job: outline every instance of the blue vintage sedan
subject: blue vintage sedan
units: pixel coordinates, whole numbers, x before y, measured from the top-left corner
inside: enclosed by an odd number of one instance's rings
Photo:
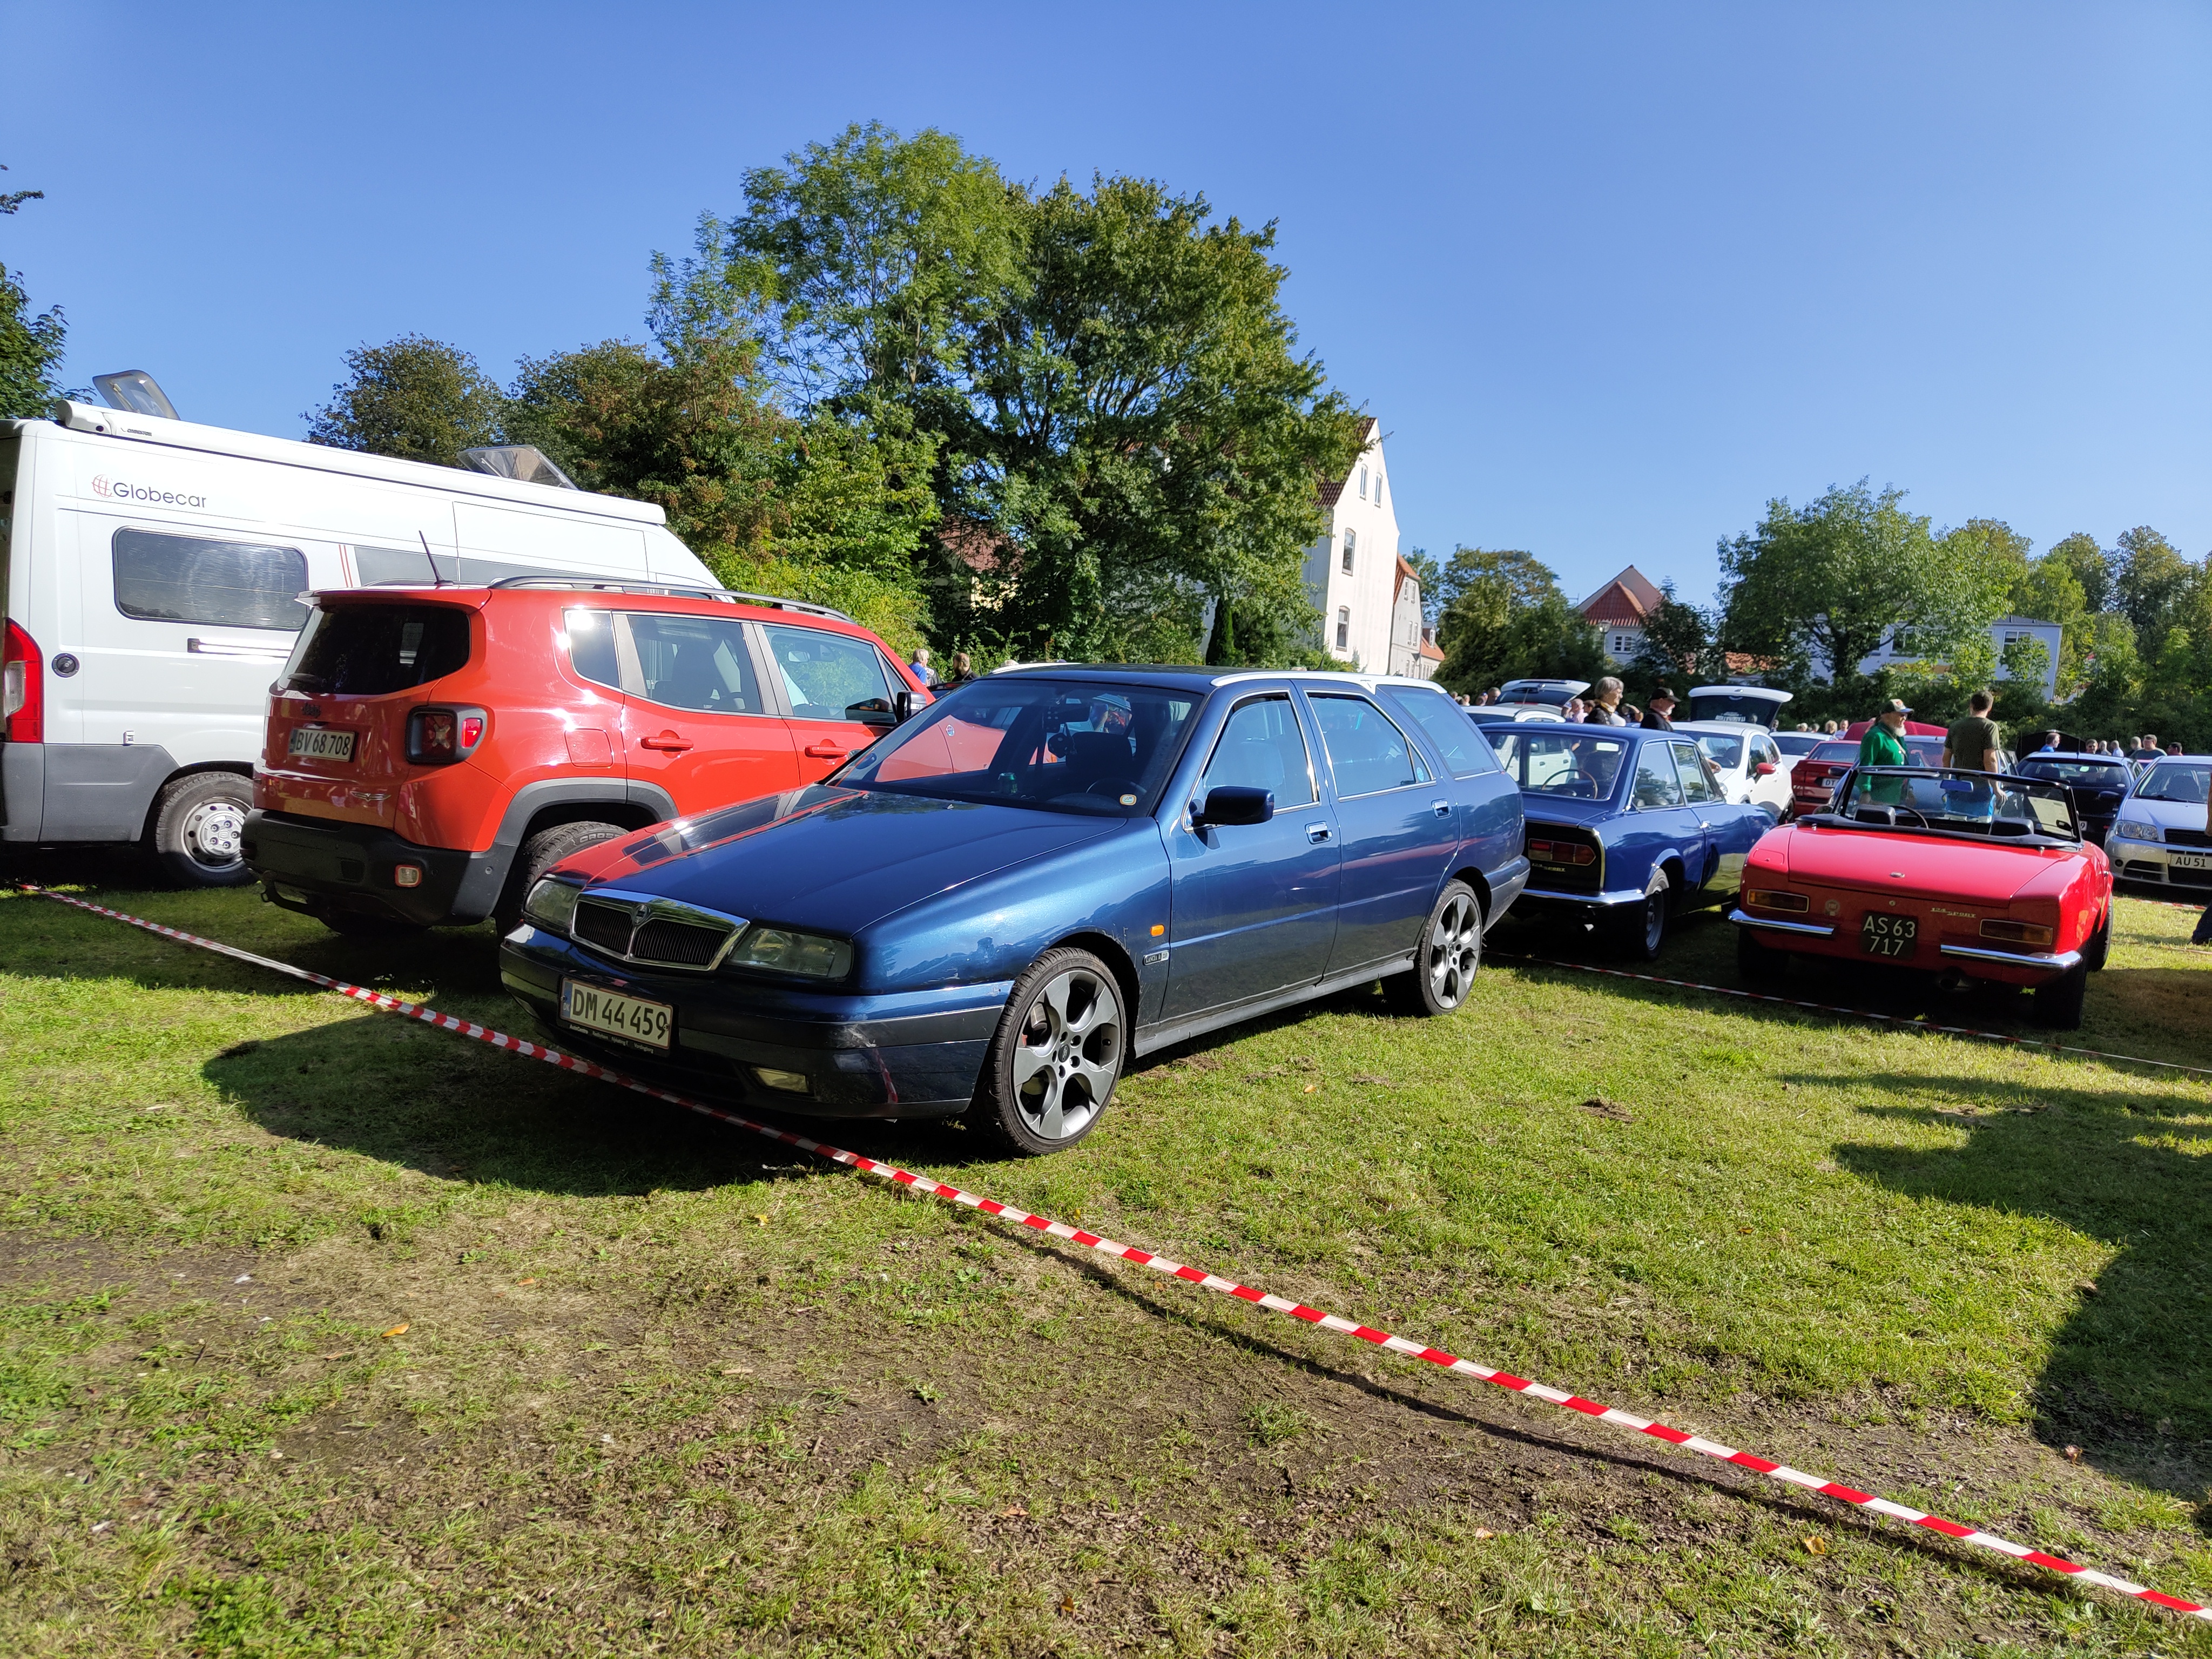
[[[565,1042],[724,1096],[817,1116],[902,1118],[963,1114],[1006,1147],[1034,1154],[1070,1146],[1092,1127],[1132,1057],[1252,1016],[1380,979],[1407,1012],[1447,1014],[1466,1000],[1484,936],[1527,882],[1521,794],[1453,700],[1426,683],[1353,675],[1048,666],[1000,673],[958,689],[896,728],[822,784],[659,827],[580,853],[535,886],[501,954],[504,983]]]
[[[1534,724],[1491,726],[1487,732],[1504,767],[1522,793],[1527,816],[1527,851],[1534,869],[1520,911],[1526,917],[1553,916],[1594,924],[1620,952],[1646,962],[1657,957],[1669,919],[1693,907],[1732,898],[1744,859],[1779,816],[1765,804],[1729,804],[1693,736],[1622,727]]]

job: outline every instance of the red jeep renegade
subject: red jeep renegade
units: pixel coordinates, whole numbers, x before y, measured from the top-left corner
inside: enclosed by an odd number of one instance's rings
[[[547,866],[593,842],[655,823],[813,782],[931,699],[878,637],[840,612],[771,598],[543,578],[482,586],[376,588],[321,593],[272,694],[243,849],[268,898],[343,933],[390,933],[495,918],[503,932],[517,924],[522,898]]]

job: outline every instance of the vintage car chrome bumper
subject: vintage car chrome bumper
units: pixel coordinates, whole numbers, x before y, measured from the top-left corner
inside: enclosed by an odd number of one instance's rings
[[[1531,885],[1522,890],[1521,896],[1523,900],[1587,906],[1605,907],[1642,902],[1647,896],[1648,889],[1618,890],[1593,892],[1573,892],[1543,889]]]
[[[1821,938],[1832,937],[1838,930],[1834,926],[1814,923],[1790,921],[1750,915],[1740,908],[1731,908],[1726,919],[1732,923]]]
[[[1973,959],[2015,966],[2058,971],[2070,969],[2081,960],[2079,951],[2052,953],[2022,953],[1948,944],[1939,946],[1942,956]]]

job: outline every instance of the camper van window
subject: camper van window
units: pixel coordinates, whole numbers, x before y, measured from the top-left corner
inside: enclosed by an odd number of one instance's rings
[[[374,696],[409,690],[451,675],[467,665],[471,653],[469,611],[454,606],[346,604],[318,609],[284,672],[285,688],[319,696]]]
[[[306,557],[297,549],[222,541],[121,528],[112,538],[115,602],[122,614],[134,618],[297,632],[308,616],[297,598],[309,586]]]

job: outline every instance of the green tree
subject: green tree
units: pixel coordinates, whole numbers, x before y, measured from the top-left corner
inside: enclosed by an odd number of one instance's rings
[[[1506,575],[1494,574],[1476,578],[1460,592],[1439,623],[1438,640],[1447,656],[1437,674],[1439,683],[1457,694],[1472,696],[1515,678],[1563,678],[1594,681],[1607,671],[1601,633],[1559,594],[1544,595],[1531,604],[1516,602],[1515,590]]]
[[[2119,536],[2115,555],[2114,601],[2117,607],[2127,616],[2151,654],[2156,656],[2171,605],[2191,581],[2193,567],[2160,532],[2147,526],[2133,528]]]
[[[1642,691],[1661,684],[1675,684],[1686,679],[1703,683],[1726,679],[1726,660],[1717,646],[1716,620],[1703,608],[1678,599],[1673,582],[1662,583],[1662,601],[1645,620],[1639,653],[1629,672]]]
[[[47,414],[62,392],[56,374],[64,354],[66,330],[64,313],[58,305],[33,315],[27,293],[17,275],[0,263],[0,419],[39,417]],[[25,202],[43,198],[43,191],[0,191],[0,217],[15,214]]]
[[[2112,588],[2112,573],[2109,557],[2093,536],[2076,532],[2055,543],[2046,557],[2061,561],[2071,573],[2081,590],[2087,611],[2094,614],[2109,609]]]
[[[1565,599],[1555,573],[1530,553],[1519,550],[1487,550],[1461,545],[1437,572],[1437,614],[1449,609],[1462,592],[1480,580],[1494,577],[1503,581],[1514,605],[1534,605],[1547,599]]]
[[[2083,661],[2090,644],[2092,609],[2080,582],[2075,562],[2056,546],[2048,553],[2030,562],[2025,573],[2015,580],[2010,598],[2012,610],[2021,615],[2059,624],[2063,630],[2057,669],[2060,696],[2068,695],[2079,685],[2083,676]]]
[[[501,441],[505,399],[498,385],[482,371],[472,356],[458,347],[419,335],[407,335],[382,346],[360,346],[345,354],[349,377],[334,386],[331,402],[307,415],[309,442],[456,467],[462,450]]]

